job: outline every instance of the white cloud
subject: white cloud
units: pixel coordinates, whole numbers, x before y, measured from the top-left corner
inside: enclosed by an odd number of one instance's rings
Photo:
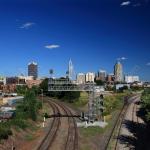
[[[119,58],[122,60],[126,60],[128,58],[124,57]]]
[[[127,1],[123,2],[119,5],[123,6],[127,6],[131,4],[131,2],[130,1]]]
[[[61,47],[58,45],[53,44],[51,45],[46,45],[45,48],[49,49],[53,49]]]
[[[32,22],[28,22],[26,23],[25,23],[21,26],[19,27],[22,29],[27,29],[33,26],[34,25],[36,24]]]
[[[150,66],[150,62],[149,62],[145,65]]]
[[[122,60],[126,60],[128,58],[124,57],[120,57],[122,58],[117,58],[117,60],[121,61]]]

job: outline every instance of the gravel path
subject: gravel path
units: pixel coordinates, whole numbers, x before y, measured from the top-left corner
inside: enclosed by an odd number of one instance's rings
[[[136,126],[139,124],[144,124],[143,120],[137,116],[137,112],[138,112],[140,106],[139,106],[137,102],[141,100],[140,99],[139,97],[134,100],[133,101],[129,106],[123,122],[121,129],[119,138],[119,142],[117,146],[117,150],[128,150],[135,149],[135,144],[136,140],[137,140],[135,135],[137,135],[134,133],[138,132],[136,130]]]

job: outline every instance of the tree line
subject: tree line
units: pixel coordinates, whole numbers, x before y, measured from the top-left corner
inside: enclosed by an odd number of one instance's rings
[[[21,86],[17,89],[19,93],[19,94],[24,95],[24,99],[16,104],[16,109],[14,113],[15,114],[13,118],[5,122],[1,122],[0,125],[0,140],[3,139],[7,139],[9,135],[12,135],[12,130],[11,130],[13,127],[18,128],[25,129],[29,125],[27,120],[29,119],[33,121],[36,121],[37,119],[38,114],[39,116],[39,111],[42,107],[42,103],[37,98],[37,88],[34,87],[30,89],[25,86]]]
[[[143,114],[144,112],[144,117],[145,123],[146,121],[149,126],[150,124],[150,88],[148,88],[144,90],[141,97],[142,104]]]

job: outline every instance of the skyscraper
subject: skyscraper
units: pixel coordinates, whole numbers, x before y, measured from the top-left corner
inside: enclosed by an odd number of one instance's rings
[[[86,72],[86,82],[94,82],[95,75],[96,74],[92,72],[88,72],[87,74]]]
[[[113,83],[115,78],[114,79],[114,74],[108,74],[107,77],[107,82],[109,83]]]
[[[37,79],[38,75],[38,64],[34,62],[32,62],[28,64],[28,76],[33,76],[35,78],[33,79]]]
[[[69,79],[72,79],[73,77],[74,71],[73,64],[70,58],[69,62],[68,71],[68,75]]]
[[[114,69],[115,81],[118,82],[122,82],[123,80],[123,69],[122,65],[119,61],[115,64]]]
[[[106,71],[104,70],[100,70],[98,73],[98,79],[102,81],[105,81],[106,79]]]
[[[77,76],[77,83],[82,84],[86,83],[85,82],[85,74],[83,73],[78,73]]]

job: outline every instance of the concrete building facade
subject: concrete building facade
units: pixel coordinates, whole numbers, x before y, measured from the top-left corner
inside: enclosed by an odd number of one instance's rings
[[[78,73],[77,76],[77,83],[80,84],[84,84],[86,80],[85,79],[85,74],[83,73]]]
[[[86,72],[86,82],[94,82],[95,75],[96,74],[92,72],[88,72],[87,74]]]
[[[106,81],[106,71],[104,70],[100,70],[98,73],[98,75],[96,79],[98,80],[105,81]]]
[[[125,76],[125,82],[128,83],[139,82],[139,76]]]

